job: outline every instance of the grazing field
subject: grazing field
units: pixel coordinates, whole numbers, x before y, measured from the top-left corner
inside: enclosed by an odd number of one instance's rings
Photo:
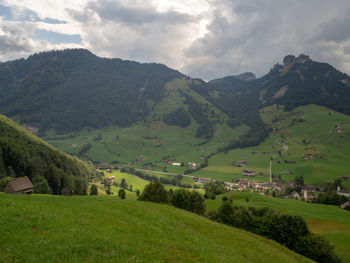
[[[262,110],[262,116],[265,122],[275,130],[268,137],[260,146],[232,150],[226,153],[221,153],[209,159],[209,166],[195,173],[193,175],[211,177],[220,180],[230,181],[235,177],[242,177],[242,169],[250,169],[256,171],[267,173],[269,168],[269,161],[272,156],[275,160],[272,166],[272,171],[274,175],[281,175],[283,180],[294,180],[296,175],[303,175],[306,184],[322,184],[327,182],[331,182],[338,177],[350,174],[350,116],[345,115],[331,110],[327,108],[314,105],[299,107],[290,112],[284,112],[283,107],[279,107],[279,110],[274,106],[269,107]],[[236,162],[241,160],[246,161],[248,165],[240,167],[233,166],[232,161]],[[255,177],[256,181],[268,181],[268,175]],[[344,180],[344,185],[350,190],[350,182]],[[297,161],[294,164],[285,163],[285,160]],[[309,155],[309,160],[303,160],[304,155]],[[288,169],[291,171],[291,174],[282,173]],[[330,132],[330,130],[338,130],[342,132]],[[281,154],[279,157],[279,150]]]
[[[0,257],[2,262],[24,262],[28,263],[53,262],[171,262],[209,262],[213,263],[234,262],[282,262],[312,262],[270,240],[225,225],[219,224],[197,215],[165,205],[106,197],[76,196],[71,197],[36,195],[27,196],[7,195],[0,193]]]
[[[302,216],[306,221],[309,227],[312,232],[320,234],[329,240],[335,247],[336,253],[342,258],[344,262],[350,262],[350,212],[343,210],[336,206],[317,204],[312,204],[301,201],[268,197],[257,193],[243,192],[230,192],[225,194],[217,196],[216,200],[206,200],[207,208],[213,210],[217,209],[221,205],[223,196],[226,196],[231,199],[234,205],[239,205],[258,207],[268,207],[276,209],[289,214]],[[247,198],[249,202],[246,201]]]

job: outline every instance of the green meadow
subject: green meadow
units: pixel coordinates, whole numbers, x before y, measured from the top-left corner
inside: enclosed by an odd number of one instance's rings
[[[335,248],[336,253],[342,258],[344,262],[350,262],[350,212],[343,210],[336,206],[308,203],[303,201],[275,198],[270,197],[256,193],[244,192],[231,192],[217,196],[215,200],[207,200],[206,202],[208,210],[215,210],[222,205],[222,197],[226,196],[232,201],[234,205],[240,205],[256,207],[268,207],[276,209],[288,214],[302,216],[306,221],[311,231],[321,235],[328,239]]]
[[[200,216],[168,206],[145,202],[98,196],[75,196],[71,197],[39,195],[7,195],[0,192],[0,244],[7,244],[0,247],[0,254],[1,262],[23,262],[27,263],[54,262],[180,262],[208,262],[212,263],[235,262],[264,262],[279,263],[283,257],[283,262],[313,262],[302,257],[274,242],[247,232],[214,222]]]
[[[272,171],[274,175],[281,175],[282,179],[293,180],[296,175],[303,175],[306,184],[321,184],[332,181],[338,177],[350,174],[350,117],[346,115],[330,110],[327,108],[314,105],[309,105],[297,108],[290,112],[285,112],[281,106],[278,111],[275,106],[268,107],[262,110],[261,113],[264,120],[274,130],[266,140],[257,147],[252,147],[241,149],[237,149],[216,155],[209,159],[209,166],[195,173],[194,175],[210,177],[219,180],[231,181],[235,177],[242,177],[242,169],[249,169],[267,173],[269,168],[269,159],[273,156],[275,161],[272,165]],[[247,166],[241,167],[232,166],[232,162],[241,160],[247,161]],[[330,133],[329,130],[335,129],[338,124],[345,133]],[[255,179],[259,181],[268,181],[268,175],[264,176],[257,176]],[[303,155],[310,154],[311,156],[309,160],[303,160]],[[350,188],[350,181],[343,181],[345,187]],[[284,160],[292,160],[297,162],[294,164],[287,164]],[[292,172],[289,175],[282,173],[288,169]],[[279,150],[282,156],[277,155]]]
[[[124,173],[118,170],[113,170],[113,173],[105,173],[106,178],[107,177],[113,176],[117,177],[111,181],[113,181],[117,182],[119,186],[123,178],[124,179],[125,179],[127,184],[133,186],[133,191],[126,190],[126,199],[129,199],[136,200],[137,198],[135,191],[138,189],[141,193],[147,184],[149,184],[149,181],[145,180],[134,175],[128,174],[129,173]],[[173,175],[167,175],[156,173],[147,173],[150,174],[155,175],[158,177],[165,177],[171,179],[172,179]],[[183,177],[182,183],[194,184],[193,183],[193,179],[187,177]],[[118,192],[121,188],[115,186],[111,186],[111,189],[113,193],[113,195],[118,195]],[[181,188],[176,186],[170,185],[164,185],[167,190],[171,189],[176,190]],[[195,190],[200,192],[200,193],[204,194],[204,189],[195,189]]]

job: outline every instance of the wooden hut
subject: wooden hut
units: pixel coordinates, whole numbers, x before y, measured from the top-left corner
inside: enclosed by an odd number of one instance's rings
[[[34,187],[30,180],[27,176],[23,176],[25,177],[20,177],[12,180],[8,182],[4,190],[5,193],[12,194],[32,194],[34,189]]]

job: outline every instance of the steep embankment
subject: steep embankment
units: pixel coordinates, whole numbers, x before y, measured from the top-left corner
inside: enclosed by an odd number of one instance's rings
[[[207,219],[169,206],[137,201],[119,200],[113,198],[99,197],[16,196],[10,196],[1,194],[0,211],[0,243],[6,245],[0,247],[0,255],[4,262],[68,262],[201,262],[282,262],[311,262],[274,242],[240,230],[213,222]]]
[[[38,175],[42,180],[46,179],[54,194],[60,194],[63,187],[74,189],[77,194],[83,194],[86,192],[87,180],[95,174],[94,168],[80,160],[65,153],[57,149],[35,136],[31,134],[12,120],[0,114],[0,178],[7,177],[13,177],[28,176],[31,180]]]

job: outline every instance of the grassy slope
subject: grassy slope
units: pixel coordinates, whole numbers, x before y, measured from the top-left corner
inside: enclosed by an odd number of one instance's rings
[[[110,162],[117,161],[123,163],[129,163],[136,159],[143,159],[142,162],[134,163],[133,166],[141,168],[146,163],[153,162],[152,170],[162,170],[166,165],[169,172],[182,173],[186,168],[167,165],[162,162],[163,157],[173,155],[175,156],[177,162],[192,162],[199,163],[204,161],[199,157],[209,155],[203,151],[214,152],[219,147],[226,143],[232,138],[236,138],[246,130],[246,126],[242,126],[232,129],[225,124],[226,116],[209,103],[209,108],[215,112],[223,120],[223,124],[215,124],[216,131],[213,137],[209,142],[205,143],[207,140],[194,137],[194,136],[199,125],[192,119],[191,125],[185,128],[174,126],[169,126],[162,122],[163,115],[172,111],[181,106],[187,106],[183,104],[184,98],[179,96],[178,89],[187,90],[195,99],[203,104],[208,102],[201,96],[188,88],[188,84],[186,79],[177,79],[167,84],[165,90],[166,94],[165,98],[156,105],[146,121],[147,122],[141,122],[128,128],[120,128],[115,126],[97,130],[93,130],[85,129],[79,132],[68,134],[61,136],[50,134],[44,138],[46,141],[70,154],[77,154],[84,144],[91,143],[92,147],[86,154],[91,160],[101,162]],[[93,137],[100,133],[103,138],[99,141],[94,141]],[[202,143],[206,144],[199,146],[197,145]],[[119,136],[117,140],[115,136]]]
[[[330,206],[319,204],[312,204],[295,200],[289,200],[277,198],[273,198],[255,193],[243,192],[230,192],[225,195],[232,199],[235,205],[243,205],[257,207],[269,207],[274,208],[289,214],[299,215],[305,218],[309,227],[312,232],[320,234],[328,239],[335,247],[337,254],[342,258],[344,262],[350,262],[350,212],[342,210],[335,206]],[[208,209],[217,209],[222,203],[222,195],[215,200],[207,200],[207,205]],[[249,198],[249,202],[246,202],[245,198]]]
[[[233,150],[226,153],[222,153],[210,159],[208,167],[194,174],[196,175],[212,177],[212,178],[230,181],[235,177],[241,177],[242,169],[247,168],[264,172],[268,172],[269,162],[269,158],[274,155],[273,150],[279,150],[283,141],[288,143],[288,151],[282,151],[282,156],[275,159],[281,162],[280,164],[273,164],[273,173],[277,175],[289,168],[293,173],[290,175],[282,175],[282,179],[293,180],[296,175],[303,175],[306,183],[311,184],[320,184],[333,181],[337,177],[346,175],[350,173],[350,164],[348,156],[350,156],[350,117],[323,107],[312,105],[297,108],[290,112],[283,112],[282,107],[278,112],[275,107],[266,107],[262,113],[263,120],[270,126],[280,129],[276,132],[273,132],[262,144],[257,147]],[[329,129],[334,129],[334,126],[342,122],[347,124],[342,126],[346,133],[341,134],[335,133],[329,133]],[[313,156],[310,160],[302,160],[302,157],[308,153],[315,154],[320,153],[326,157],[323,160]],[[247,160],[249,164],[245,167],[232,167],[231,162],[240,160]],[[303,139],[311,141],[310,145],[315,147],[316,151],[309,151],[305,150],[306,146],[302,143]],[[285,159],[290,160],[296,160],[297,164],[284,164]],[[268,181],[267,176],[259,176],[255,178],[260,181]],[[302,119],[305,121],[299,123],[295,122],[293,127],[291,124],[293,119]],[[350,190],[350,182],[344,182],[345,186]],[[252,151],[259,152],[259,155],[251,155]],[[276,118],[280,121],[272,124],[272,120]],[[288,139],[281,139],[282,133]],[[260,152],[269,152],[269,155],[264,155]],[[331,111],[331,117],[327,114]]]
[[[3,262],[115,262],[279,262],[312,262],[297,255],[272,241],[223,225],[208,220],[190,213],[164,205],[102,197],[69,197],[37,195],[27,196],[16,196],[0,194],[0,243],[5,245],[0,246],[0,257]]]

